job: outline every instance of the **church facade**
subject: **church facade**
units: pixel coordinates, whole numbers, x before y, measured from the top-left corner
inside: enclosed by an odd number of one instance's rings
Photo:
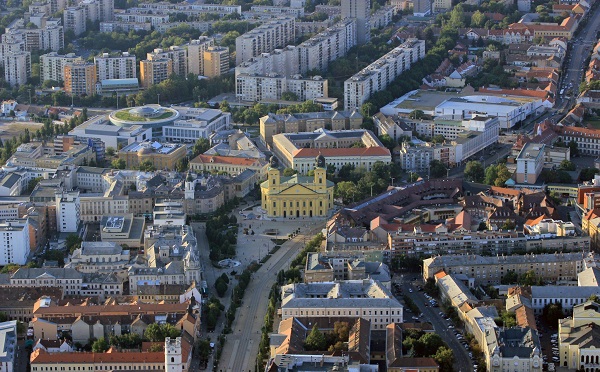
[[[297,174],[289,177],[282,176],[278,167],[278,160],[274,157],[271,158],[269,167],[267,172],[268,176],[267,180],[261,184],[262,200],[261,206],[267,213],[269,217],[297,218],[304,217],[322,217],[327,216],[328,212],[333,206],[333,199],[334,183],[326,179],[326,169],[325,158],[320,154],[316,160],[316,166],[314,170],[314,176],[301,176]]]

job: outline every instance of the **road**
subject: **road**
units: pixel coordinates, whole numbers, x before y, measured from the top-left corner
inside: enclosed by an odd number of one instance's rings
[[[567,64],[563,71],[562,84],[560,84],[560,89],[566,88],[571,84],[575,98],[579,91],[579,85],[582,80],[585,68],[584,63],[589,55],[593,46],[597,41],[596,36],[598,31],[600,31],[600,6],[595,6],[588,18],[588,22],[585,26],[577,35],[577,37],[570,41],[570,51],[567,57]],[[573,102],[571,98],[563,99],[563,97],[557,97],[555,108],[559,110],[564,108]]]
[[[220,362],[219,370],[231,372],[253,371],[259,346],[261,329],[263,325],[268,303],[268,298],[271,287],[275,282],[277,272],[289,267],[290,262],[303,247],[305,243],[324,227],[324,221],[314,224],[307,228],[301,230],[301,234],[283,244],[279,250],[253,275],[250,284],[246,290],[242,305],[237,312],[236,317],[232,325],[232,334],[227,335],[227,339]],[[275,329],[278,324],[274,324]]]
[[[425,299],[422,292],[417,292],[408,279],[403,281],[401,286],[403,293],[412,299],[419,308],[423,315],[422,320],[432,323],[435,329],[435,333],[439,335],[453,351],[455,361],[454,366],[454,370],[460,372],[469,372],[473,371],[473,363],[470,358],[466,349],[462,346],[453,333],[449,329],[450,322],[439,316],[440,308],[436,307],[425,306]],[[413,289],[413,293],[410,293],[409,289]],[[409,321],[405,313],[406,321]]]

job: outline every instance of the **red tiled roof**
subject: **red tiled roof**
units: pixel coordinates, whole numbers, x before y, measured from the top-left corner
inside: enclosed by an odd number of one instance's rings
[[[294,151],[293,156],[295,158],[310,158],[318,156],[320,154],[327,158],[327,157],[348,156],[354,156],[358,157],[363,156],[390,156],[390,152],[387,148],[381,147],[368,147],[364,148],[303,148]]]
[[[516,89],[492,89],[481,87],[479,90],[480,93],[501,94],[511,96],[521,96],[539,98],[544,99],[548,98],[548,91],[538,90]]]

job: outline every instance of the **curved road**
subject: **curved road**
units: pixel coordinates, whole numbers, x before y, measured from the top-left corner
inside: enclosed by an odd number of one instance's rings
[[[232,334],[227,335],[227,339],[219,365],[218,371],[237,372],[253,371],[261,337],[261,329],[263,325],[268,303],[268,298],[271,287],[276,280],[276,274],[282,269],[287,269],[291,261],[304,246],[307,241],[323,228],[325,221],[320,221],[315,225],[311,226],[308,231],[283,244],[279,250],[253,275],[250,284],[246,290],[242,305],[238,310],[232,326]],[[275,329],[278,324],[274,324]]]

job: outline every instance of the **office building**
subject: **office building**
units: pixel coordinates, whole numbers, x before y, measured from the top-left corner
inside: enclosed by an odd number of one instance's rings
[[[333,208],[333,182],[326,179],[326,169],[325,158],[320,154],[316,160],[316,164],[313,177],[307,176],[301,176],[297,174],[291,177],[283,177],[278,167],[278,160],[274,157],[271,158],[268,170],[267,181],[261,183],[262,201],[261,205],[269,217],[281,217],[285,218],[290,217],[306,217],[327,216],[329,209]]]
[[[190,41],[186,46],[187,47],[188,65],[189,73],[192,73],[196,75],[203,76],[205,75],[205,64],[204,60],[205,56],[204,52],[210,47],[215,46],[214,38],[204,36],[200,36],[199,39]]]
[[[388,165],[391,161],[391,153],[370,130],[354,130],[332,131],[324,129],[318,129],[313,132],[283,133],[273,136],[272,151],[282,162],[285,167],[291,168],[304,175],[315,167],[314,159],[320,154],[326,157],[327,161],[337,169],[341,169],[344,165],[351,164],[357,167],[364,167],[368,172],[377,161]]]
[[[515,173],[516,183],[521,184],[535,184],[544,166],[544,154],[545,144],[527,143],[522,149],[516,159],[517,168]]]
[[[16,52],[5,55],[3,59],[4,71],[4,76],[7,83],[12,87],[26,84],[28,79],[31,77],[31,52],[27,51],[23,51],[21,52]]]
[[[103,142],[105,147],[111,147],[115,149],[129,145],[135,142],[143,142],[152,139],[152,129],[136,125],[120,127],[112,124],[105,115],[99,115],[88,120],[70,131],[68,135],[76,137],[75,139],[92,139],[96,138]]]
[[[65,93],[72,95],[86,95],[90,96],[95,94],[96,90],[96,67],[94,63],[90,62],[74,62],[65,64],[64,71],[64,85]]]
[[[122,148],[118,153],[119,158],[125,160],[127,169],[131,169],[138,168],[142,162],[151,162],[156,169],[169,170],[173,170],[179,161],[185,157],[187,153],[186,147],[178,144],[161,144],[157,142],[145,142],[139,143],[135,142]]]
[[[59,192],[55,193],[57,230],[60,232],[69,232],[67,233],[77,232],[79,228],[81,217],[81,213],[80,196],[79,191],[71,191],[69,192]]]
[[[97,81],[101,81],[109,79],[130,79],[137,78],[136,65],[136,59],[135,55],[131,55],[127,52],[124,52],[119,55],[111,55],[108,53],[103,53],[102,55],[94,57],[94,61],[96,68]]]
[[[218,109],[196,108],[185,107],[175,107],[181,116],[180,119],[176,120],[171,124],[162,125],[162,134],[165,140],[171,142],[195,143],[200,138],[210,138],[211,134],[230,128],[231,113],[225,112]]]
[[[0,353],[0,368],[4,371],[11,371],[17,370],[17,361],[19,348],[17,344],[18,338],[17,325],[18,321],[13,320],[0,323],[0,345],[2,345],[2,350]]]
[[[0,220],[0,265],[4,266],[10,264],[24,265],[27,261],[28,256],[30,252],[30,221],[26,218],[24,219],[16,219]]]
[[[140,61],[140,80],[141,86],[147,89],[153,85],[161,82],[167,79],[173,72],[173,61],[164,57],[163,59],[149,60]]]
[[[364,44],[370,41],[370,33],[371,27],[370,23],[371,5],[370,0],[341,0],[341,13],[342,19],[356,19],[356,25],[357,44]]]
[[[333,282],[309,283],[299,283],[282,286],[281,311],[282,321],[291,318],[320,318],[335,317],[362,318],[369,321],[371,330],[384,330],[389,323],[403,323],[403,307],[390,291],[375,280],[366,279],[364,280],[353,280]],[[331,296],[330,293],[336,293],[336,296]]]
[[[203,75],[210,78],[219,76],[224,74],[228,72],[229,68],[229,49],[226,47],[216,47],[212,46],[207,48],[204,52],[203,56],[204,60],[204,73]]]
[[[345,109],[350,110],[361,107],[364,102],[366,102],[373,93],[383,90],[397,77],[405,71],[409,70],[413,64],[425,57],[425,40],[410,39],[397,47],[344,82],[344,93]]]
[[[64,82],[64,69],[67,63],[82,62],[82,58],[72,53],[61,55],[55,52],[51,52],[40,56],[40,80],[43,82],[49,80],[60,82]]]
[[[283,48],[289,44],[293,44],[295,40],[295,18],[291,17],[283,17],[264,24],[250,31],[243,34],[236,38],[236,65],[265,53],[269,53],[278,48]]]
[[[65,9],[63,14],[64,20],[64,26],[65,30],[70,30],[74,32],[75,36],[78,36],[86,32],[86,22],[88,17],[87,8],[83,6],[78,6],[74,7],[69,7]]]

